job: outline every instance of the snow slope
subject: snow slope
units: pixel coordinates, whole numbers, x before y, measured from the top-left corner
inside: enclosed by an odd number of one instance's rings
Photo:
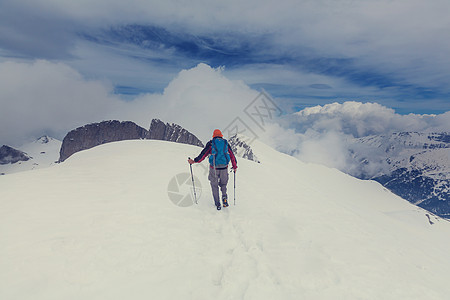
[[[262,164],[240,159],[236,182],[236,205],[216,212],[203,165],[195,165],[196,185],[202,187],[198,205],[179,207],[169,200],[168,189],[175,175],[189,172],[186,156],[195,156],[202,150],[198,147],[161,141],[141,140],[107,144],[77,153],[64,162],[54,167],[0,176],[0,299],[447,299],[450,294],[449,278],[450,274],[450,223],[427,213],[391,193],[375,182],[359,180],[333,169],[311,164],[305,164],[292,157],[282,154],[256,141],[251,145]],[[191,192],[188,185],[182,185],[180,194]],[[228,198],[233,202],[232,179]]]

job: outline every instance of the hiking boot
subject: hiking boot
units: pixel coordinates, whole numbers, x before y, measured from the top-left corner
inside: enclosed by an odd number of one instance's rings
[[[221,206],[219,204],[217,207],[217,210],[221,210]]]
[[[228,200],[224,198],[222,201],[223,203],[223,207],[228,207],[229,205],[227,201]]]

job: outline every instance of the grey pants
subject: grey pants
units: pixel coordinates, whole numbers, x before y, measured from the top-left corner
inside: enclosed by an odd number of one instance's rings
[[[221,206],[221,204],[219,194],[219,185],[221,190],[222,195],[222,199],[228,199],[227,196],[227,185],[229,176],[228,173],[228,169],[216,170],[214,168],[210,168],[208,179],[209,179],[211,185],[214,201],[216,206]]]

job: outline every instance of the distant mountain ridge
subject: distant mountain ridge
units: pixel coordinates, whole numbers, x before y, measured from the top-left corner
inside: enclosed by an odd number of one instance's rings
[[[450,132],[433,133],[411,132],[401,132],[388,135],[381,135],[371,136],[355,139],[351,143],[352,158],[359,164],[359,168],[348,173],[362,179],[372,179],[379,182],[396,194],[411,202],[436,214],[446,218],[450,218]]]
[[[7,146],[2,146],[3,150],[7,148],[14,149],[14,153],[20,154],[13,159],[10,158],[5,161],[5,153],[0,154],[0,159],[7,163],[5,164],[0,164],[0,174],[2,175],[46,167],[47,167],[53,164],[57,161],[61,145],[61,141],[45,135],[29,143],[24,144],[17,149]]]

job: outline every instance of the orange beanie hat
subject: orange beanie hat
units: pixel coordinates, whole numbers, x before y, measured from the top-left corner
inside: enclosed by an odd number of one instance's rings
[[[219,129],[215,129],[213,133],[213,138],[216,137],[223,137],[223,136],[220,130]]]

